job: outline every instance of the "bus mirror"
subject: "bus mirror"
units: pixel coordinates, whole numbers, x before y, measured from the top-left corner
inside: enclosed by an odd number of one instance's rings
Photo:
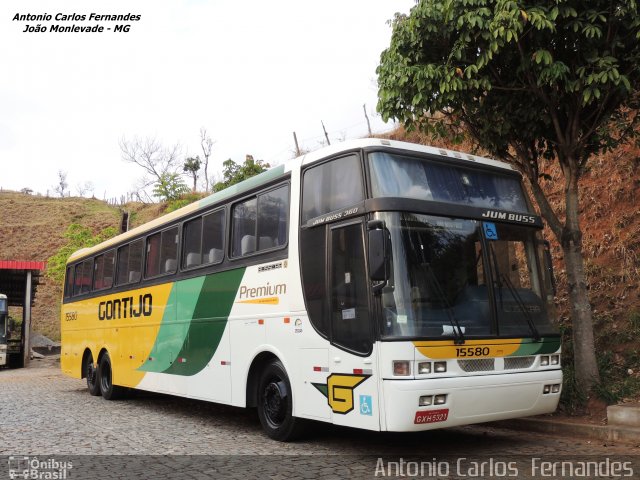
[[[550,279],[552,289],[554,297],[557,293],[557,289],[554,272],[550,244],[550,242],[545,240],[543,243],[544,244],[545,266],[548,272]]]
[[[374,228],[379,226],[375,225],[373,229],[369,229],[368,234],[368,244],[369,242],[368,258],[370,277],[371,281],[374,282],[374,293],[379,293],[386,284],[388,279],[389,251],[388,231],[384,228]]]

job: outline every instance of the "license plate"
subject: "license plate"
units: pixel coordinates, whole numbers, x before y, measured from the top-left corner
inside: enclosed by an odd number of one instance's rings
[[[414,424],[422,424],[440,422],[446,421],[448,417],[449,409],[438,409],[440,410],[420,411],[416,412]]]

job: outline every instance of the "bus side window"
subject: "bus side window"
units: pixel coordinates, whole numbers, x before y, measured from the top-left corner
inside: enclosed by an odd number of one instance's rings
[[[289,209],[289,185],[287,184],[234,205],[232,211],[232,250],[231,255],[235,257],[249,255],[256,252],[272,249],[286,245],[287,239],[286,235]]]
[[[224,249],[225,217],[225,209],[221,209],[205,216],[204,215],[203,224],[202,257],[202,264],[216,264],[222,262]]]
[[[308,220],[333,211],[356,204],[364,200],[364,193],[360,159],[356,154],[345,157],[339,158],[311,168],[304,173],[302,200],[302,212],[301,225],[305,225]]]

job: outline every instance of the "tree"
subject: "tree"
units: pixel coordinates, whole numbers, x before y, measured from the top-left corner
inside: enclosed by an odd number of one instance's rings
[[[213,187],[213,191],[216,192],[261,173],[270,167],[270,165],[261,160],[254,160],[253,155],[246,155],[245,162],[241,165],[237,164],[231,159],[226,160],[223,164],[223,181],[216,183]]]
[[[201,126],[200,133],[200,138],[201,146],[203,154],[203,158],[202,162],[204,175],[204,183],[205,191],[208,192],[209,190],[210,181],[208,175],[208,170],[209,158],[212,152],[213,140],[209,137],[205,128]]]
[[[578,199],[578,182],[590,158],[617,145],[636,131],[640,57],[640,20],[635,0],[575,0],[541,1],[475,0],[422,0],[407,15],[395,15],[390,47],[382,53],[378,69],[379,93],[378,109],[384,119],[396,118],[409,128],[419,128],[435,135],[458,133],[463,126],[480,147],[515,164],[528,180],[542,215],[562,247],[567,275],[572,318],[575,373],[578,387],[586,392],[599,380],[594,347],[592,314],[585,277]],[[543,190],[543,167],[547,161],[558,162],[564,178],[564,211],[554,211]]]
[[[79,197],[83,197],[88,194],[92,195],[93,197],[94,186],[92,182],[91,181],[87,181],[83,183],[78,183],[76,187],[76,191]]]
[[[202,163],[198,155],[195,157],[190,157],[185,160],[183,167],[183,171],[191,175],[193,179],[193,183],[192,192],[196,192],[198,173],[201,167]]]
[[[180,164],[181,148],[179,143],[169,147],[164,147],[157,139],[152,137],[142,138],[135,136],[130,141],[123,137],[119,142],[122,158],[125,162],[131,163],[140,166],[144,172],[144,176],[140,179],[137,189],[139,193],[146,194],[146,189],[152,185],[156,187],[168,179],[167,174],[176,174],[181,165]]]
[[[57,172],[58,178],[58,182],[53,188],[55,193],[57,193],[61,198],[65,196],[66,190],[68,186],[67,179],[67,172],[60,170]]]
[[[154,184],[153,195],[163,201],[168,202],[178,200],[183,195],[188,192],[189,189],[182,178],[179,173],[172,173],[166,172],[161,174],[160,179]]]

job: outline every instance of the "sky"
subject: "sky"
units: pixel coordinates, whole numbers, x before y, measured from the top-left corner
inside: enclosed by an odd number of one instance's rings
[[[72,196],[89,181],[96,198],[114,198],[135,190],[136,181],[144,174],[141,168],[122,161],[119,141],[153,137],[166,146],[180,144],[184,156],[202,155],[199,134],[203,126],[214,142],[209,171],[220,176],[222,162],[229,158],[241,163],[248,153],[275,166],[294,156],[294,130],[302,149],[315,150],[323,145],[322,121],[332,143],[368,135],[363,106],[367,109],[373,132],[385,132],[394,127],[376,115],[376,70],[382,50],[389,46],[391,29],[387,22],[397,12],[408,13],[415,0],[273,0],[269,2],[254,0],[2,0],[0,10],[0,188],[14,190],[28,189],[51,196],[60,171],[65,172]],[[103,33],[65,33],[49,31],[52,25],[105,26]],[[89,21],[90,13],[121,15],[129,13],[142,16],[138,22]],[[13,20],[16,14],[52,15],[50,22]],[[86,15],[86,21],[55,21],[58,13]],[[105,31],[117,24],[131,24],[129,32]],[[47,26],[47,32],[24,32],[26,27]]]

